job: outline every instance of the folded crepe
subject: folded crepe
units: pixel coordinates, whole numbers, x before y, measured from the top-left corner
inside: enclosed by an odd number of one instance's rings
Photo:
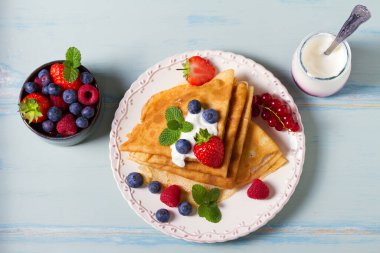
[[[162,165],[161,168],[175,174],[179,173],[190,179],[194,179],[192,171],[199,172],[207,175],[209,174],[226,178],[228,173],[231,157],[232,154],[240,157],[240,154],[235,154],[237,149],[234,149],[235,138],[241,121],[245,116],[246,122],[244,123],[247,127],[251,111],[251,102],[253,95],[253,87],[248,88],[248,84],[245,82],[239,82],[234,88],[230,103],[230,110],[226,122],[226,129],[224,139],[225,153],[224,162],[220,168],[211,168],[196,161],[192,162],[188,161],[184,167],[180,168],[174,164],[170,158],[165,156],[148,154],[140,152],[131,152],[129,155],[131,159],[140,162],[158,165]],[[241,131],[238,137],[241,143],[240,153],[242,149],[246,133],[246,129],[245,131]]]
[[[221,189],[221,193],[219,201],[222,201],[229,197],[239,190],[243,186],[250,182],[257,177],[262,179],[269,174],[274,172],[284,165],[287,161],[273,140],[254,122],[250,122],[248,129],[247,140],[245,143],[242,156],[236,177],[237,185],[230,189]],[[180,185],[186,194],[187,199],[194,203],[191,193],[192,185],[201,183],[199,181],[193,180],[162,170],[153,166],[145,165],[141,165],[140,170],[146,179],[147,182],[154,180],[158,181],[165,186],[175,184]],[[207,188],[211,188],[218,185],[206,184],[202,184]],[[263,139],[266,141],[261,141]]]
[[[153,95],[147,102],[142,110],[141,119],[141,123],[135,126],[132,131],[128,134],[128,140],[120,146],[121,151],[138,152],[153,155],[162,155],[171,158],[171,150],[169,146],[161,146],[158,141],[160,133],[166,128],[165,112],[168,107],[172,106],[176,106],[183,112],[187,112],[187,106],[189,101],[193,99],[199,100],[204,108],[212,108],[219,112],[219,119],[217,127],[218,131],[218,136],[223,139],[225,127],[230,105],[230,101],[234,85],[234,71],[232,69],[221,72],[217,75],[209,82],[201,86],[194,86],[187,84],[179,85],[172,88]]]

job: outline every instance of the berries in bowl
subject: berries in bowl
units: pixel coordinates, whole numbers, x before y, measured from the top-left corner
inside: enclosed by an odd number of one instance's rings
[[[50,143],[65,146],[74,145],[82,141],[92,133],[100,122],[99,118],[101,113],[102,102],[101,95],[97,82],[91,72],[80,63],[81,57],[79,50],[74,47],[70,47],[67,52],[65,60],[54,61],[43,65],[36,69],[26,80],[20,92],[19,101],[19,112],[24,122],[29,129],[43,139]]]

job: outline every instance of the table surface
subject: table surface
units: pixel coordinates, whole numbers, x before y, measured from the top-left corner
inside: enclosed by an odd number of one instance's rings
[[[195,0],[189,1],[76,1],[39,1],[1,0],[0,6],[0,252],[166,252],[185,251],[208,252],[212,251],[233,252],[249,249],[258,252],[323,252],[357,252],[362,249],[366,252],[380,252],[380,207],[378,186],[380,177],[380,155],[378,131],[380,127],[380,21],[380,1],[362,1],[373,13],[372,19],[361,27],[349,40],[353,56],[352,73],[346,86],[337,95],[327,98],[315,98],[303,94],[293,84],[289,72],[292,55],[300,40],[311,32],[320,31],[337,32],[357,1],[330,1],[324,0],[212,1]],[[303,174],[295,193],[284,209],[267,225],[253,234],[232,242],[211,245],[190,243],[164,235],[146,224],[131,210],[120,194],[112,175],[108,155],[109,132],[114,113],[121,98],[132,82],[147,68],[165,57],[195,49],[215,49],[234,52],[253,59],[271,70],[286,86],[299,107],[305,129],[307,151]],[[67,48],[73,45],[80,49],[83,57],[82,63],[94,72],[105,91],[105,116],[98,131],[82,144],[71,147],[58,147],[42,142],[23,125],[17,112],[17,96],[23,81],[36,67],[55,59],[62,59]]]

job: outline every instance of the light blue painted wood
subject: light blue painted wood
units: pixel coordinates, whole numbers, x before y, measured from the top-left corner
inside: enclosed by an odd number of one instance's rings
[[[91,2],[68,0],[64,2],[5,0],[0,2],[0,228],[0,252],[162,252],[187,251],[208,252],[212,251],[237,252],[250,249],[259,252],[359,252],[380,252],[380,206],[377,188],[380,177],[380,151],[378,147],[380,122],[380,19],[377,12],[380,8],[378,1],[362,1],[373,11],[373,17],[349,39],[353,56],[352,74],[346,87],[335,96],[323,99],[306,96],[295,88],[289,74],[290,62],[294,49],[305,35],[318,30],[336,32],[356,3],[352,1],[301,0],[241,1],[115,1]],[[215,245],[201,245],[180,241],[157,232],[137,217],[120,195],[109,168],[108,153],[108,134],[113,114],[120,99],[133,81],[148,67],[165,57],[193,49],[217,49],[235,52],[250,57],[270,69],[287,87],[298,105],[305,125],[307,152],[303,175],[295,194],[282,212],[263,229],[238,241]],[[82,50],[84,64],[94,72],[99,82],[104,84],[106,108],[105,117],[99,130],[85,143],[72,147],[55,147],[40,141],[23,126],[18,116],[16,103],[19,89],[26,76],[37,66],[54,59],[60,59],[69,45],[74,45]]]

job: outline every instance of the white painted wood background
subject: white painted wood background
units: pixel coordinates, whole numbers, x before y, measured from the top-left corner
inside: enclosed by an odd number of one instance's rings
[[[357,1],[329,0],[207,1],[198,0],[186,1],[112,1],[46,1],[0,0],[0,252],[214,252],[239,252],[243,250],[259,252],[380,252],[380,204],[379,200],[380,164],[379,134],[380,120],[380,1],[360,1],[372,11],[373,17],[349,39],[353,57],[352,74],[345,88],[335,96],[323,99],[303,95],[292,83],[289,73],[291,57],[300,40],[311,32],[320,31],[337,32]],[[251,58],[267,67],[286,85],[299,107],[305,128],[307,150],[303,176],[293,197],[281,213],[261,230],[237,241],[213,245],[199,245],[171,238],[158,232],[138,218],[122,198],[113,179],[108,158],[108,135],[114,112],[120,99],[131,83],[147,68],[163,58],[192,49],[215,49],[235,52]],[[65,148],[53,146],[40,141],[23,125],[17,112],[17,96],[23,81],[37,66],[55,59],[62,59],[67,48],[74,45],[80,49],[83,56],[83,64],[92,70],[103,87],[106,99],[105,117],[99,130],[83,144]]]

